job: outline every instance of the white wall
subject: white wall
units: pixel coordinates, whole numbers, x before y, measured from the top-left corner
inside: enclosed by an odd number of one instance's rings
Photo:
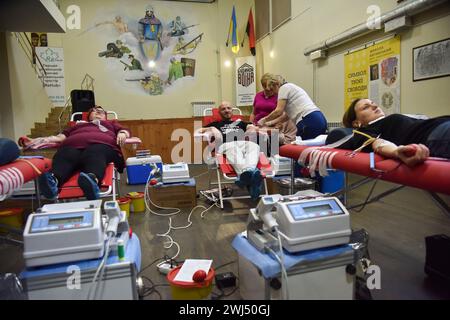
[[[30,128],[34,127],[34,122],[43,122],[51,108],[51,104],[41,82],[38,78],[28,58],[12,33],[7,32],[5,34],[5,47],[1,48],[2,55],[6,52],[6,59],[2,59],[2,79],[7,79],[8,84],[1,87],[2,96],[4,97],[0,106],[0,112],[2,115],[2,135],[15,140],[19,137],[30,133]],[[4,72],[8,73],[7,76]]]
[[[81,30],[67,30],[66,34],[48,34],[49,46],[63,47],[65,60],[65,85],[67,98],[72,89],[79,89],[86,72],[93,76],[97,103],[117,111],[122,119],[151,119],[192,117],[191,101],[218,101],[225,100],[235,101],[235,84],[234,58],[249,55],[248,40],[237,56],[233,54],[230,47],[225,46],[233,4],[235,5],[240,38],[244,32],[250,7],[254,6],[254,0],[221,0],[211,4],[180,2],[136,0],[132,1],[110,0],[63,0],[60,6],[62,12],[68,19],[67,6],[75,4],[81,8]],[[159,96],[151,96],[147,94],[136,94],[118,86],[104,59],[98,57],[98,53],[106,49],[106,43],[116,41],[109,36],[114,30],[111,25],[105,25],[97,28],[93,28],[96,23],[104,21],[106,16],[111,20],[118,14],[139,19],[145,14],[145,7],[151,3],[155,9],[157,17],[163,18],[165,23],[169,17],[175,18],[178,14],[200,24],[194,33],[204,32],[203,40],[195,51],[196,67],[195,80],[169,93]],[[35,122],[43,122],[52,105],[49,101],[26,57],[14,39],[7,33],[4,48],[0,48],[5,58],[1,60],[2,66],[8,64],[8,77],[2,77],[3,82],[9,83],[10,88],[1,87],[4,97],[7,89],[12,103],[4,103],[0,106],[3,135],[15,138],[29,133]],[[233,62],[231,67],[224,67],[225,60]]]
[[[131,2],[104,0],[89,1],[83,0],[69,0],[61,2],[61,9],[64,13],[68,5],[76,4],[81,7],[82,30],[69,30],[63,35],[49,35],[49,45],[60,46],[64,47],[65,61],[66,93],[68,97],[72,89],[78,89],[85,74],[89,73],[95,80],[95,88],[96,102],[117,111],[122,119],[152,119],[192,117],[191,101],[213,101],[217,102],[223,99],[235,101],[233,68],[225,68],[223,64],[224,60],[229,59],[234,60],[234,54],[225,46],[232,6],[235,2],[240,28],[240,35],[244,31],[249,9],[254,0],[235,1],[229,0],[221,0],[212,4],[181,2],[155,1],[136,0]],[[112,26],[103,26],[95,28],[88,32],[81,33],[99,22],[100,17],[110,15],[111,21],[117,12],[140,19],[145,13],[145,7],[149,4],[154,5],[155,15],[166,22],[169,17],[174,18],[178,15],[200,24],[194,28],[195,33],[204,33],[203,40],[193,54],[196,61],[195,80],[172,91],[159,96],[151,96],[147,94],[137,94],[120,87],[114,79],[112,74],[105,66],[104,58],[99,58],[98,53],[106,49],[106,42],[116,40],[102,36],[101,31],[111,32]],[[240,55],[250,53],[244,47]]]
[[[2,102],[0,105],[0,137],[9,137],[13,136],[13,131],[14,131],[12,118],[10,86],[9,78],[6,39],[4,32],[0,32],[0,71],[1,69],[0,78],[0,95],[2,98]],[[7,120],[10,118],[10,121]]]
[[[235,101],[235,81],[234,58],[249,55],[248,40],[237,56],[233,54],[230,47],[225,47],[232,7],[236,6],[239,36],[243,35],[250,7],[254,6],[254,0],[219,0],[212,4],[180,2],[138,0],[131,2],[115,0],[66,0],[61,2],[61,11],[67,16],[66,9],[69,4],[77,4],[81,7],[82,30],[68,30],[66,34],[59,35],[49,34],[49,46],[63,46],[65,58],[66,95],[74,88],[79,88],[84,75],[88,73],[95,77],[96,103],[118,111],[122,119],[151,119],[192,117],[191,102],[201,100],[228,100]],[[107,16],[119,12],[138,18],[142,16],[148,3],[152,3],[158,15],[166,17],[179,15],[194,18],[200,25],[196,30],[206,33],[196,52],[196,80],[173,93],[156,96],[134,94],[117,86],[105,66],[104,60],[98,57],[98,52],[104,50],[108,39],[98,30],[79,35],[83,31],[95,25],[99,16]],[[340,121],[343,112],[344,90],[344,52],[368,40],[380,38],[382,33],[374,34],[332,50],[329,58],[314,65],[303,53],[305,48],[367,20],[366,8],[374,2],[367,0],[292,0],[293,19],[257,44],[257,78],[265,72],[278,73],[305,88],[323,110],[329,121]],[[450,23],[450,5],[450,3],[416,19],[417,26],[402,34],[401,75],[401,112],[406,113],[423,113],[434,116],[448,113],[450,97],[450,77],[412,83],[411,48],[449,37]],[[21,51],[10,37],[6,34],[11,97],[14,111],[12,117],[4,105],[0,106],[3,136],[6,129],[15,136],[28,133],[34,122],[43,122],[51,106],[42,89],[37,83]],[[378,0],[382,13],[395,7],[396,0]],[[224,66],[226,59],[233,63],[229,68]]]
[[[237,55],[231,51],[231,45],[227,47],[226,44],[233,4],[235,6],[239,40],[241,43],[247,24],[249,11],[252,6],[254,9],[254,0],[242,0],[238,1],[228,0],[218,0],[219,22],[217,25],[217,38],[218,48],[220,52],[221,94],[221,100],[226,100],[230,101],[234,104],[236,101],[236,91],[235,80],[236,76],[235,71],[235,61],[236,57],[242,57],[251,55],[248,44],[248,38],[245,38],[244,47],[241,47]],[[225,61],[230,61],[232,66],[228,67],[225,66]]]
[[[375,4],[380,6],[382,13],[395,8],[397,1],[389,0],[342,0],[338,1],[320,0],[292,0],[293,19],[258,43],[258,73],[269,72],[284,75],[288,81],[296,83],[304,88],[314,99],[324,112],[329,121],[340,121],[344,110],[344,53],[348,50],[365,42],[385,36],[382,32],[376,33],[331,50],[329,58],[314,65],[303,53],[305,48],[338,34],[349,28],[366,21],[370,15],[366,13],[368,6]],[[401,113],[424,113],[430,116],[436,116],[449,113],[450,89],[450,77],[417,82],[412,82],[412,48],[450,37],[450,5],[447,1],[447,4],[416,18],[415,27],[401,34]],[[273,50],[273,59],[269,54]]]

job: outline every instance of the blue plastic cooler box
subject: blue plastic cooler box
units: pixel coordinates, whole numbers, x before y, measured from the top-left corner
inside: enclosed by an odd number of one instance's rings
[[[151,164],[156,164],[162,174],[162,166],[163,166],[161,157],[158,155],[154,155],[146,157],[131,157],[126,160],[127,178],[127,183],[131,185],[141,184],[145,184],[149,177],[150,173],[152,169]]]
[[[338,170],[328,169],[328,176],[324,177],[318,177],[318,179],[320,187],[320,192],[323,193],[333,193],[339,191],[343,189],[345,185],[345,172],[343,171]]]

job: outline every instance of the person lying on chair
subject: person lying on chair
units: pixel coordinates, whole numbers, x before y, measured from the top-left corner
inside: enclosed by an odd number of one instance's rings
[[[52,170],[44,174],[39,177],[39,186],[42,194],[49,199],[55,199],[58,193],[58,186],[62,186],[77,170],[81,170],[78,180],[79,187],[83,190],[84,194],[88,200],[99,199],[99,186],[103,179],[106,167],[110,162],[114,163],[119,172],[123,172],[124,162],[121,147],[130,135],[129,130],[123,127],[116,121],[110,121],[106,120],[106,112],[102,107],[97,106],[88,110],[87,122],[81,121],[72,127],[66,129],[61,133],[56,136],[52,136],[45,138],[47,143],[61,143],[53,159],[52,166]]]
[[[360,148],[371,136],[374,141],[370,146],[368,145],[363,148],[364,151],[372,151],[385,157],[390,158],[398,159],[409,166],[413,166],[422,163],[430,156],[450,159],[450,115],[427,119],[417,119],[401,114],[394,114],[386,116],[381,108],[380,108],[372,101],[368,99],[356,99],[351,104],[343,116],[343,123],[346,128],[354,128],[354,136],[338,148],[354,150]]]
[[[259,145],[251,141],[245,141],[245,132],[255,127],[249,122],[245,122],[241,120],[232,121],[232,107],[231,103],[224,101],[219,107],[219,113],[222,119],[221,121],[216,121],[209,124],[205,127],[198,130],[199,133],[207,133],[214,137],[214,141],[216,149],[219,153],[224,154],[238,176],[236,183],[241,188],[247,187],[253,200],[257,200],[260,194],[263,179],[260,170],[256,167],[259,161],[260,149]]]

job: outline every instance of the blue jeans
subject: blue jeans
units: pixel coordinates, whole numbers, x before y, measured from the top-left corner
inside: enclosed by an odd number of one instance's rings
[[[297,134],[295,135],[302,137],[302,141],[303,140],[313,139],[322,134],[325,134],[327,130],[327,121],[325,117],[321,111],[315,111],[305,116],[301,121],[297,123]]]
[[[427,140],[426,144],[430,151],[430,156],[445,158],[450,159],[450,120],[441,124],[432,131]]]

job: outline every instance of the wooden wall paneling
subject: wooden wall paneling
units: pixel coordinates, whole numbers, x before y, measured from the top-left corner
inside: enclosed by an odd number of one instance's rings
[[[171,136],[174,130],[179,129],[185,129],[189,131],[191,138],[191,153],[190,158],[193,162],[193,154],[194,150],[193,146],[194,140],[193,141],[194,122],[195,118],[181,118],[177,119],[140,120],[127,120],[121,121],[121,124],[131,130],[132,135],[140,138],[144,142],[137,149],[149,149],[152,154],[157,154],[161,156],[164,163],[172,163],[171,154],[173,149],[180,141],[171,141]],[[135,156],[135,151],[129,146],[125,146],[123,150],[125,158]]]

